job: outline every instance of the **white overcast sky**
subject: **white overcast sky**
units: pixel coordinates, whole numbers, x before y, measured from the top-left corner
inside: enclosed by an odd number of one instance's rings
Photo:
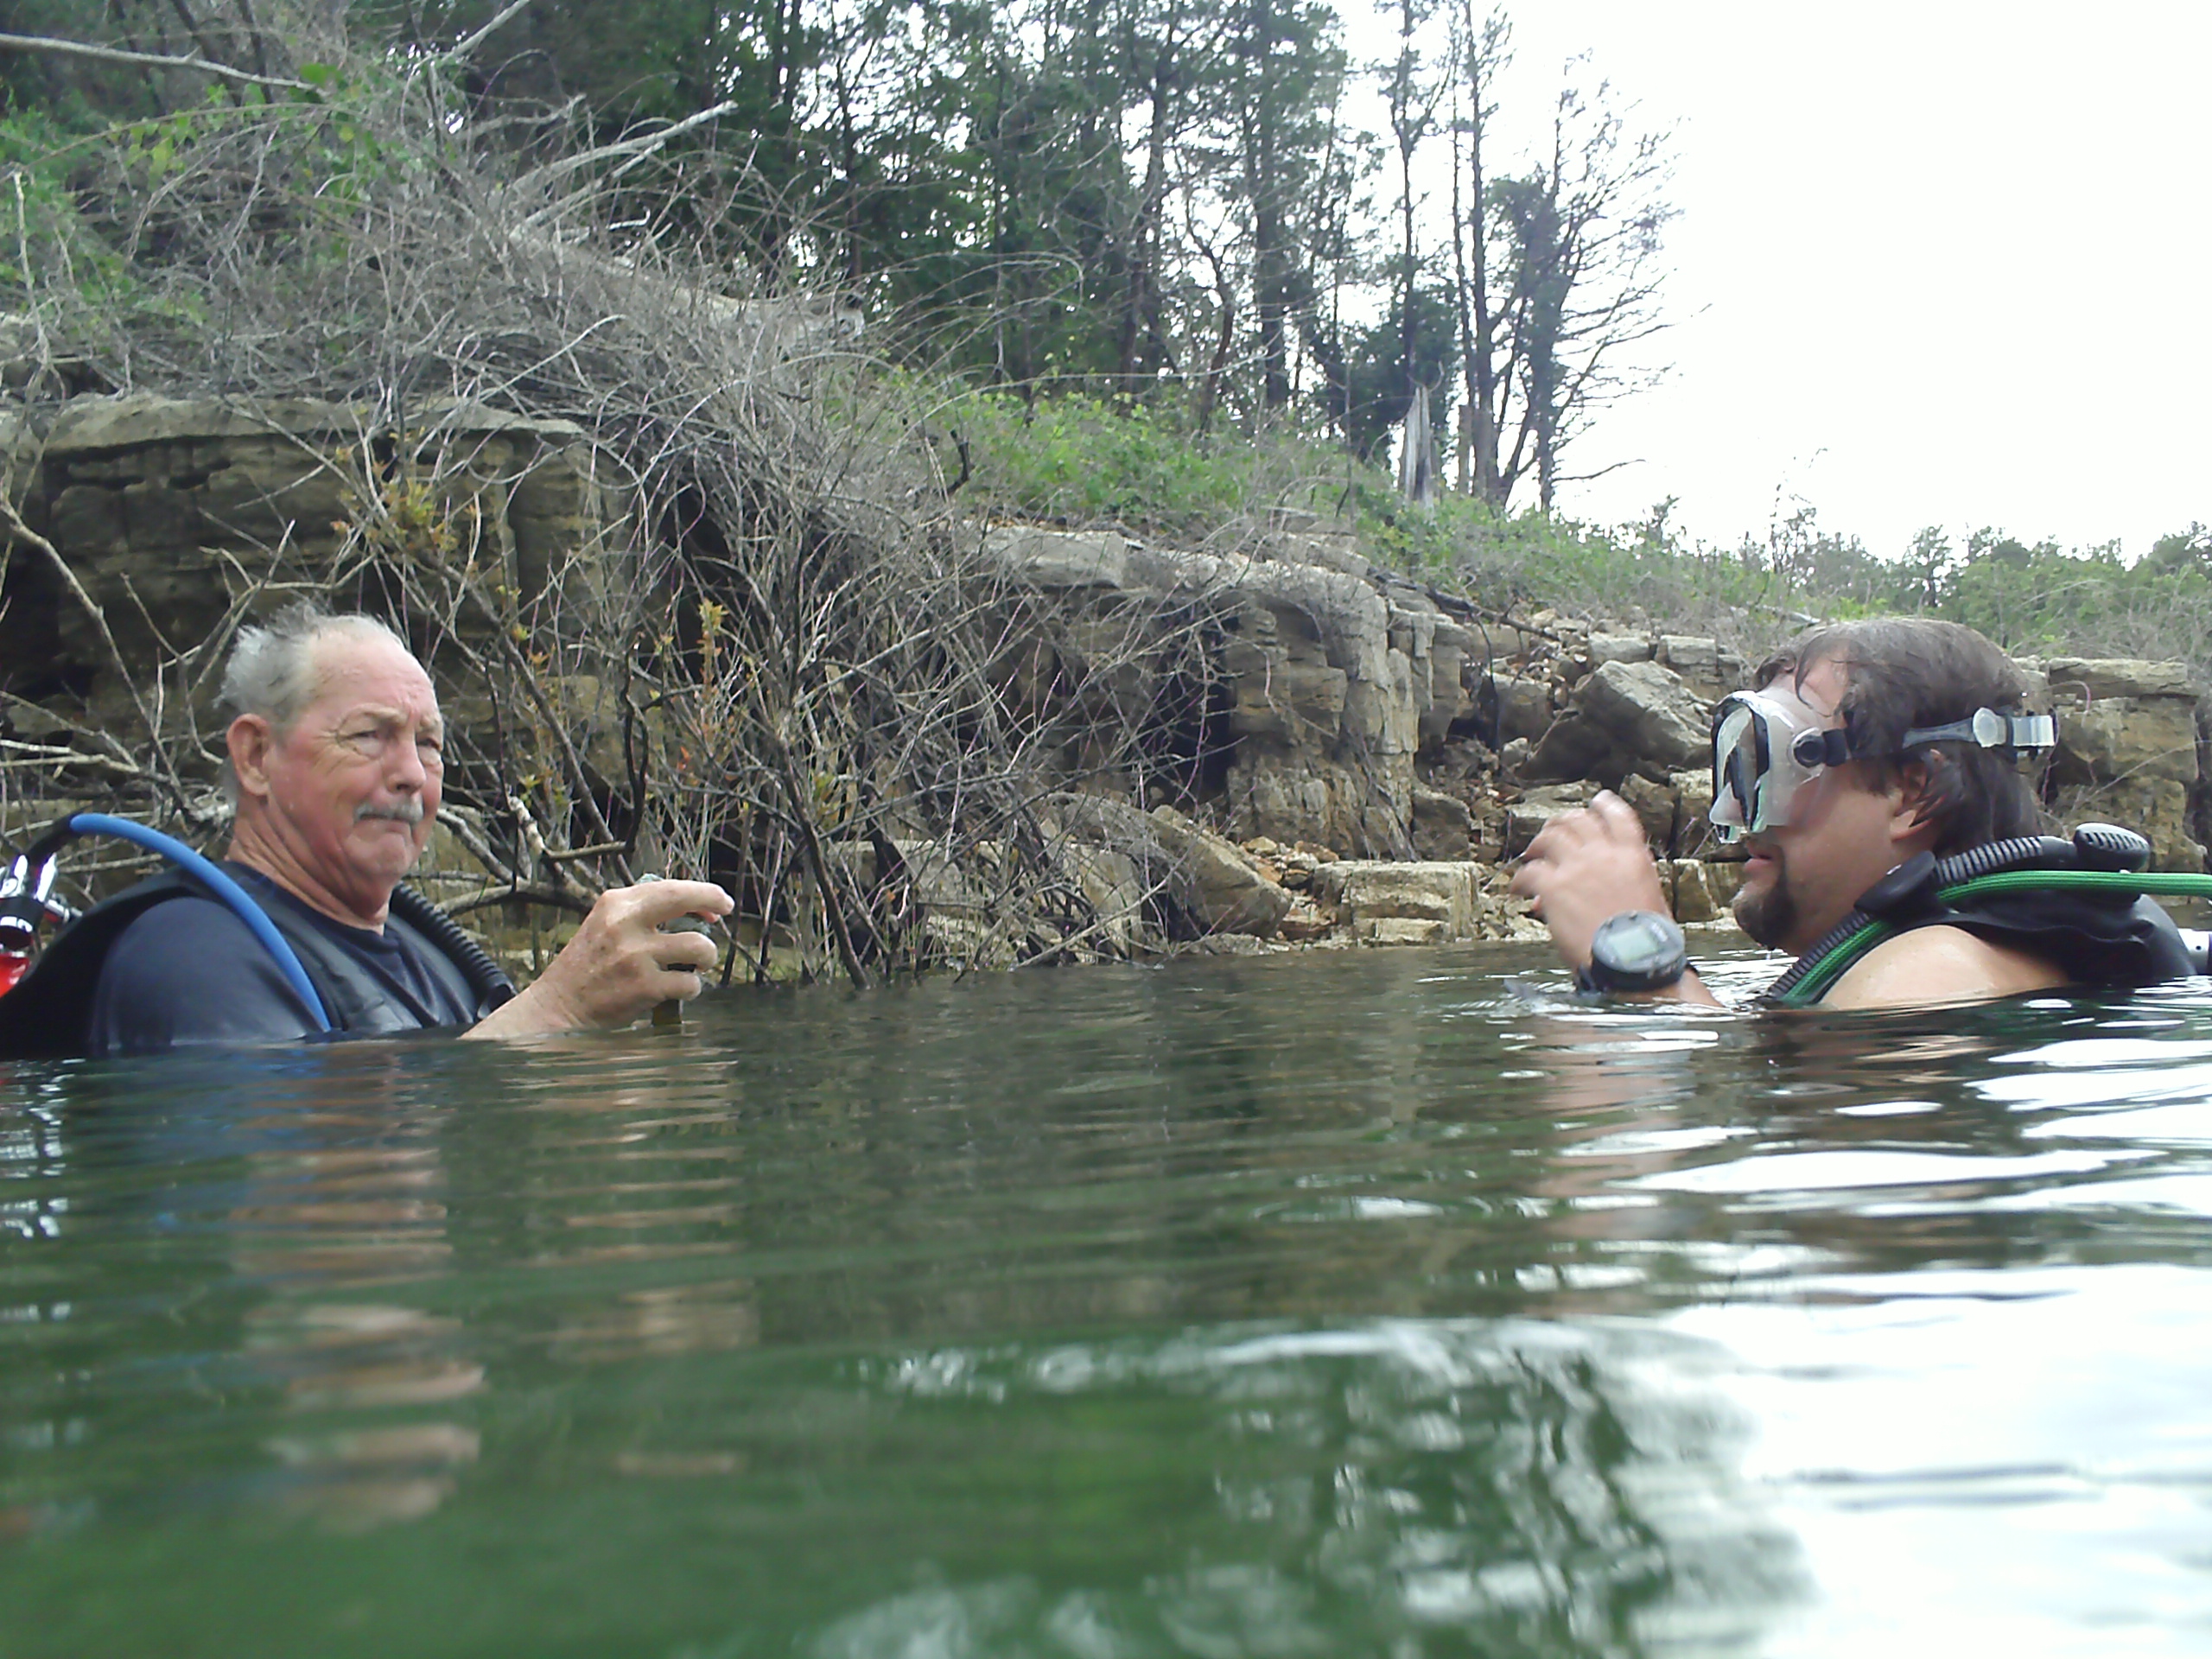
[[[1675,133],[1668,308],[1678,325],[1655,346],[1671,377],[1603,416],[1573,458],[1581,468],[1636,456],[1639,463],[1561,496],[1563,511],[1601,524],[1634,520],[1664,496],[1680,497],[1675,523],[1709,542],[1764,532],[1779,502],[1811,504],[1821,525],[1892,556],[1924,524],[1962,535],[1982,524],[2082,547],[2117,539],[2132,559],[2159,535],[2212,516],[2212,0],[2107,0],[2101,4],[1668,0],[1516,0],[1508,115],[1543,121],[1568,56],[1587,54],[1576,75],[1609,80],[1636,124]],[[1358,57],[1390,48],[1366,0],[1339,0]]]

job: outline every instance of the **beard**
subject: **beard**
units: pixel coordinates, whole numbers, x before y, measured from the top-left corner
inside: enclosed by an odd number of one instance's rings
[[[1758,944],[1772,950],[1796,931],[1799,912],[1787,880],[1787,868],[1778,849],[1764,855],[1772,861],[1771,881],[1763,890],[1744,889],[1738,892],[1732,908],[1738,926]]]

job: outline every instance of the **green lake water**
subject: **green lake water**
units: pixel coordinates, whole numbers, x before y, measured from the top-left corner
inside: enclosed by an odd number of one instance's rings
[[[2212,1649],[2212,987],[1917,1016],[1712,1016],[1578,1007],[1543,952],[1501,948],[1306,955],[978,978],[887,990],[710,996],[685,1027],[517,1048],[423,1043],[0,1069],[0,1655],[1058,1656],[2002,1653],[2135,1655]],[[1739,993],[1774,967],[1738,955],[1717,970]]]

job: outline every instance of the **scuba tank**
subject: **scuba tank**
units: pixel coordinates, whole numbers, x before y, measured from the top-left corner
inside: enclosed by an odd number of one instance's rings
[[[27,854],[17,857],[0,881],[0,996],[12,990],[28,970],[37,948],[37,930],[41,922],[49,918],[66,925],[75,918],[75,913],[51,896],[54,869],[51,858],[35,867]]]

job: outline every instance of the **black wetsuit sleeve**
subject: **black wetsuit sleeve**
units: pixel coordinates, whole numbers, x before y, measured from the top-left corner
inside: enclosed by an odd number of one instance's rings
[[[318,1034],[318,1027],[305,1004],[288,982],[265,945],[223,904],[194,895],[156,905],[131,923],[110,950],[97,982],[87,1035],[87,1052],[93,1056],[156,1050],[185,1044],[293,1042]]]

